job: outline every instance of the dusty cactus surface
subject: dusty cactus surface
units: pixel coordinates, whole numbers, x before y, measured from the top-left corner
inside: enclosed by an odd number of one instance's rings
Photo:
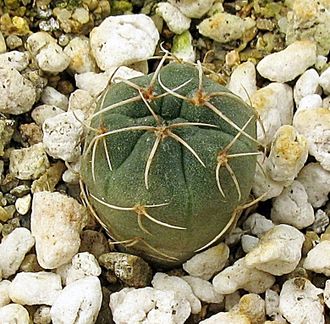
[[[219,241],[235,221],[249,195],[255,171],[257,150],[255,113],[249,106],[222,86],[209,79],[204,75],[201,67],[173,62],[157,69],[153,74],[110,85],[99,102],[98,108],[92,117],[85,145],[81,171],[89,203],[101,223],[115,242],[128,251],[141,255],[148,261],[167,266],[172,266],[182,263],[195,253]]]

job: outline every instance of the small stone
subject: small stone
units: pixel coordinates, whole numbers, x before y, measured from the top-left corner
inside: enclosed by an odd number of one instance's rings
[[[68,109],[68,98],[54,88],[49,86],[46,86],[43,90],[41,97],[41,99],[42,103],[50,106],[54,106],[61,109],[65,111]]]
[[[192,290],[194,294],[200,301],[208,303],[220,303],[224,300],[224,296],[215,291],[214,287],[212,285],[209,281],[199,278],[191,276],[183,276],[182,279],[186,281],[192,289]]]
[[[312,94],[304,97],[300,100],[299,105],[297,108],[297,110],[304,109],[308,109],[319,108],[323,107],[323,104],[321,96],[317,94]]]
[[[330,276],[330,241],[326,240],[324,240],[311,249],[308,253],[303,265],[306,270],[310,270],[317,273],[322,273],[326,275],[326,276]]]
[[[323,90],[325,94],[329,95],[330,93],[330,67],[328,67],[320,76],[320,78],[319,83]]]
[[[99,264],[109,270],[113,271],[116,276],[126,284],[133,287],[144,287],[151,283],[152,272],[150,266],[140,257],[124,253],[115,252],[112,252],[101,255],[99,258]]]
[[[136,289],[132,288],[125,288],[110,295],[110,306],[113,316],[114,323],[169,323],[184,324],[186,320],[189,316],[191,311],[190,304],[186,299],[179,296],[174,291],[162,291],[149,287]]]
[[[23,41],[22,40],[19,36],[15,35],[8,35],[6,39],[6,43],[9,49],[12,50],[16,49],[22,46],[23,45]]]
[[[9,296],[8,291],[9,285],[12,283],[8,280],[3,280],[1,281],[0,282],[0,308],[7,305],[11,302],[11,300]]]
[[[325,108],[330,108],[330,96],[328,96],[324,98],[322,102],[322,107]]]
[[[281,51],[267,55],[259,62],[257,66],[257,70],[263,77],[272,81],[279,82],[286,82],[290,81],[294,79],[305,71],[306,69],[315,64],[316,60],[316,47],[315,43],[310,41],[305,40],[303,41],[296,41]]]
[[[44,271],[38,263],[36,254],[32,253],[28,254],[27,254],[21,264],[19,270],[25,272],[37,272]]]
[[[283,125],[289,125],[292,123],[293,113],[293,107],[294,107],[292,91],[291,87],[286,84],[278,83],[270,83],[270,84],[256,91],[251,97],[251,103],[259,115],[260,119],[260,123],[257,124],[257,137],[259,141],[265,145],[270,144],[275,135],[276,131]]]
[[[84,230],[81,234],[81,244],[79,250],[79,252],[88,252],[92,254],[98,259],[101,255],[109,252],[110,250],[107,240],[107,239],[103,233],[98,231],[90,230]]]
[[[297,180],[302,183],[306,191],[308,198],[308,202],[310,202],[314,208],[318,208],[324,205],[328,200],[328,195],[330,192],[330,172],[325,170],[319,163],[312,162],[303,167],[303,168],[299,174]]]
[[[16,203],[15,201],[15,206],[17,211],[20,215],[24,215],[27,214],[30,209],[31,205],[32,198],[30,194],[27,195],[21,198],[17,198]]]
[[[34,123],[30,123],[28,124],[22,124],[19,126],[19,130],[21,135],[22,141],[26,143],[30,146],[37,144],[42,142],[42,138],[43,136],[42,131],[40,126]]]
[[[273,205],[271,209],[271,217],[272,221],[276,224],[288,224],[293,226],[298,229],[302,229],[307,227],[311,225],[315,220],[313,207],[308,201],[308,197],[304,187],[298,180],[294,180],[292,184],[283,190],[281,194],[273,200]]]
[[[327,280],[325,285],[324,292],[324,299],[325,303],[329,309],[330,307],[330,280]]]
[[[89,276],[75,281],[64,288],[53,304],[50,311],[51,315],[52,323],[55,324],[68,323],[91,324],[95,323],[100,309],[101,308],[102,296],[101,284],[98,278],[93,276]]]
[[[253,185],[252,186],[252,191],[256,197],[262,196],[261,201],[265,201],[271,198],[279,196],[282,191],[284,187],[284,184],[274,181],[267,172],[265,165],[266,159],[264,153],[257,156],[257,162]]]
[[[70,63],[68,68],[73,74],[78,73],[92,72],[96,72],[97,68],[96,63],[92,55],[88,37],[82,36],[78,36],[70,40],[70,41],[64,49],[64,53],[70,58]]]
[[[1,31],[0,33],[0,53],[2,53],[6,52],[6,44],[5,39]]]
[[[320,234],[324,232],[329,224],[330,223],[329,218],[329,217],[326,212],[320,209],[318,209],[315,214],[315,220],[312,226],[312,229],[314,233]]]
[[[320,296],[323,292],[322,289],[317,288],[308,280],[302,277],[298,277],[286,281],[283,285],[280,295],[280,302],[279,307],[280,311],[289,323],[294,323],[301,324],[305,323],[322,324],[324,323],[324,314],[323,316],[324,308]]]
[[[0,96],[2,99],[0,102],[0,112],[5,114],[9,114],[18,115],[30,111],[32,107],[36,100],[36,91],[31,81],[22,76],[16,69],[8,67],[0,68]]]
[[[252,62],[248,61],[237,66],[232,72],[228,86],[228,89],[240,97],[246,102],[248,102],[252,95],[257,91],[256,78],[256,71],[255,66]]]
[[[46,119],[42,126],[44,134],[43,142],[46,152],[52,157],[61,159],[67,162],[73,162],[79,158],[81,151],[81,138],[83,131],[83,126],[81,122],[84,120],[84,116],[83,112],[77,110],[74,113],[71,111]]]
[[[135,14],[133,15],[128,15],[112,16],[105,19],[98,27],[94,27],[90,34],[90,43],[92,52],[96,60],[98,66],[103,70],[128,64],[147,59],[154,54],[157,43],[159,39],[159,35],[155,25],[151,18],[143,14]]]
[[[60,114],[65,112],[64,110],[59,108],[55,106],[44,104],[45,105],[40,105],[33,109],[31,113],[32,120],[33,119],[36,123],[38,125],[42,125],[47,118],[55,117],[56,116]]]
[[[180,297],[185,299],[189,301],[191,308],[192,314],[198,314],[201,310],[201,303],[198,299],[193,293],[192,289],[188,283],[181,278],[176,276],[170,276],[164,273],[158,272],[154,276],[151,283],[154,288],[159,290],[166,291],[172,291],[176,293]]]
[[[294,127],[287,125],[282,125],[277,131],[272,141],[270,153],[266,161],[266,170],[273,180],[286,183],[286,185],[292,182],[296,177],[306,162],[308,155],[307,141],[305,137],[297,132]]]
[[[30,324],[30,319],[28,311],[22,306],[18,304],[10,304],[0,308],[0,322],[3,323],[9,324],[13,323],[22,324]]]
[[[0,68],[13,68],[20,72],[24,70],[28,67],[29,63],[30,56],[29,56],[28,52],[12,51],[6,53],[0,54]]]
[[[41,304],[52,305],[62,289],[61,280],[60,276],[54,273],[48,272],[22,272],[17,274],[10,285],[8,289],[10,299],[14,302],[23,305],[36,305]]]
[[[42,305],[34,312],[33,317],[33,323],[36,324],[50,324],[51,322],[50,307],[48,306]]]
[[[178,58],[186,62],[190,62],[194,63],[196,59],[196,53],[193,44],[193,39],[189,31],[188,30],[179,35],[175,35],[173,39],[173,43],[172,48],[171,50],[173,55],[174,55]]]
[[[260,296],[256,294],[251,293],[243,296],[241,298],[239,302],[236,306],[233,307],[230,312],[239,314],[244,315],[249,319],[251,324],[264,324],[264,323],[266,319],[265,308],[265,302]]]
[[[89,11],[86,9],[82,7],[79,7],[75,9],[73,15],[72,13],[72,18],[76,20],[81,24],[87,24],[90,18],[89,15]]]
[[[0,156],[3,156],[5,152],[5,147],[9,144],[14,133],[14,127],[15,123],[14,120],[6,119],[0,119]]]
[[[254,249],[258,244],[259,243],[259,239],[258,238],[251,235],[248,235],[246,234],[241,237],[241,245],[244,252],[247,253]]]
[[[86,252],[76,254],[73,258],[71,262],[65,272],[65,276],[63,282],[65,286],[75,281],[88,276],[99,276],[101,273],[101,269],[95,257],[91,253]],[[60,268],[57,268],[58,272],[61,272]],[[64,265],[65,268],[68,265]]]
[[[190,28],[190,25],[191,19],[186,16],[175,6],[167,2],[162,2],[157,5],[156,9],[156,13],[162,17],[171,31],[176,34],[181,34]]]
[[[233,293],[229,294],[228,294],[224,296],[225,300],[225,309],[226,311],[230,311],[236,304],[238,304],[241,297],[240,292],[238,290]]]
[[[10,162],[9,167],[10,173],[20,180],[31,180],[39,178],[47,169],[49,166],[49,161],[45,151],[42,143],[38,143],[27,148],[15,149],[10,152]]]
[[[74,199],[66,196],[57,192],[38,192],[33,195],[31,222],[31,231],[36,240],[36,251],[39,264],[45,269],[53,269],[69,262],[78,251],[80,243],[80,233],[87,221],[87,216],[85,208]]]
[[[251,324],[251,322],[248,317],[242,314],[237,314],[229,312],[220,312],[200,322],[200,324],[218,324],[222,323],[239,324]]]
[[[210,248],[203,252],[197,254],[183,264],[183,269],[192,276],[201,278],[202,279],[208,280],[216,273],[222,270],[228,260],[230,251],[227,245],[223,243],[222,243]]]
[[[321,90],[319,84],[319,80],[320,78],[318,72],[314,69],[308,69],[299,77],[294,87],[294,98],[296,105],[299,105],[301,99],[306,96],[309,95],[316,94],[320,94]]]
[[[31,233],[28,229],[20,227],[15,229],[9,234],[2,239],[0,246],[0,270],[2,270],[2,277],[7,278],[16,273],[20,266],[27,252],[31,249],[35,242],[35,240]]]
[[[299,133],[305,136],[308,144],[309,154],[315,157],[315,158],[321,165],[324,169],[330,171],[330,154],[329,150],[330,128],[330,109],[324,108],[315,108],[313,109],[301,109],[296,112],[293,119],[293,125]]]
[[[276,291],[269,289],[267,289],[265,293],[265,308],[266,314],[270,317],[274,317],[278,315],[279,313],[279,295]]]
[[[223,12],[219,12],[209,18],[205,19],[197,26],[199,33],[220,43],[227,43],[234,40],[240,39],[246,31],[255,27],[255,22],[252,18],[248,17],[243,19],[238,16]]]
[[[80,171],[81,163],[81,159],[80,157],[77,161],[70,163],[67,164],[68,169],[64,172],[62,176],[62,180],[66,183],[71,184],[78,184],[80,179]]]
[[[248,268],[245,263],[245,259],[243,258],[236,261],[233,265],[226,268],[214,277],[212,282],[215,288],[215,290],[221,294],[231,294],[239,289],[243,289],[249,292],[258,294],[264,292],[274,284],[275,278],[270,274],[259,270],[255,268]]]
[[[258,213],[251,213],[253,214],[249,215],[245,222],[243,224],[243,230],[248,231],[253,235],[257,236],[259,238],[263,236],[269,230],[274,227],[274,225],[272,221],[268,219],[264,216]]]
[[[261,237],[260,241],[257,247],[250,252],[245,257],[245,263],[248,268],[253,269],[257,269],[277,276],[292,272],[298,264],[301,258],[301,251],[303,243],[305,239],[303,234],[295,228],[288,225],[282,224],[274,227]]]
[[[91,72],[84,72],[86,73],[76,74],[75,75],[76,86],[80,89],[88,92],[91,96],[95,98],[99,96],[109,83],[111,76],[110,74],[105,72],[101,73]]]
[[[96,108],[96,101],[94,97],[92,97],[88,91],[80,89],[76,90],[70,94],[69,101],[69,106],[68,110],[70,111],[81,110],[84,114],[86,120],[93,114]]]
[[[173,5],[179,8],[179,9],[186,17],[193,18],[200,18],[208,12],[211,8],[215,1],[216,0],[198,0],[194,1],[188,0],[169,0],[168,2]]]

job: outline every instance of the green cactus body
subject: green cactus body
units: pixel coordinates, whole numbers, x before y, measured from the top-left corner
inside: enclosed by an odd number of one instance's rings
[[[89,132],[86,139],[81,171],[89,202],[101,223],[115,241],[122,242],[126,250],[142,256],[147,260],[167,266],[173,266],[183,262],[199,251],[217,242],[234,222],[240,206],[246,201],[250,191],[255,171],[257,149],[256,136],[256,122],[253,110],[225,88],[202,75],[201,70],[189,64],[170,63],[153,74],[136,78],[109,86],[92,118]]]

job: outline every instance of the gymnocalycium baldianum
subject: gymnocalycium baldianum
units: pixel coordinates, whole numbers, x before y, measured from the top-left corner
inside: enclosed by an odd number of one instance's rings
[[[91,117],[83,155],[81,171],[85,195],[94,214],[114,241],[126,251],[139,255],[149,261],[168,267],[180,264],[198,252],[218,242],[229,229],[233,227],[248,198],[254,177],[258,147],[256,136],[256,116],[253,109],[230,91],[204,75],[202,65],[174,62],[164,65],[168,58],[167,53],[161,60],[155,72],[145,76],[110,84],[99,101],[97,109]]]

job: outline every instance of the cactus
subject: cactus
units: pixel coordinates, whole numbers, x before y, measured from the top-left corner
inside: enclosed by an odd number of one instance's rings
[[[203,74],[202,66],[172,62],[164,66],[165,55],[154,73],[110,85],[99,102],[97,110],[92,115],[84,149],[81,171],[87,197],[93,212],[113,240],[125,250],[137,254],[154,263],[169,267],[180,264],[198,252],[218,242],[234,223],[249,195],[254,175],[258,150],[256,138],[256,118],[253,110],[238,97]]]

